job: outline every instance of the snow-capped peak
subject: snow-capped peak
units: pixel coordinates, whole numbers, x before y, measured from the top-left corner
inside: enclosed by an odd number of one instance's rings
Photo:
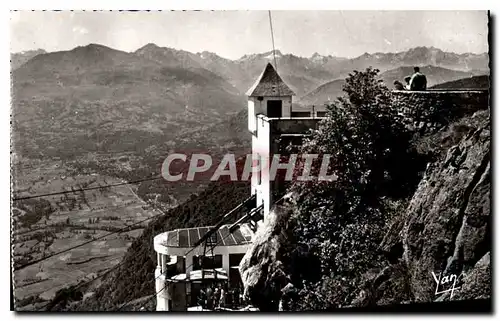
[[[323,61],[325,57],[325,56],[320,55],[320,54],[316,52],[312,55],[311,60],[316,62]]]
[[[265,59],[274,59],[274,56],[273,51],[270,51],[268,55],[263,58]],[[281,58],[282,56],[281,52],[278,50],[276,50],[274,51],[276,58]]]

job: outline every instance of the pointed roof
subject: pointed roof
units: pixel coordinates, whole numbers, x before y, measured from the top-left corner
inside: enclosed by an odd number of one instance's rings
[[[270,62],[266,67],[262,73],[254,84],[247,92],[247,96],[251,97],[260,96],[291,96],[295,95],[295,94],[280,77]]]

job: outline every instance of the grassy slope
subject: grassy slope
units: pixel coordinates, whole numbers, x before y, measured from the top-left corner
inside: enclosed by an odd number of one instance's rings
[[[489,89],[490,85],[489,80],[489,75],[482,75],[480,76],[475,76],[461,79],[440,84],[431,87],[430,89],[485,89]]]

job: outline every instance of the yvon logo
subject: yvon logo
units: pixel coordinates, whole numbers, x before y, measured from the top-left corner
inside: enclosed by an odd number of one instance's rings
[[[458,281],[459,281],[459,278],[463,276],[463,273],[459,274],[458,276],[455,274],[444,275],[442,272],[437,275],[433,272],[431,272],[435,282],[436,282],[435,295],[438,295],[450,292],[450,300],[453,296],[454,292],[460,289],[461,288],[456,286]]]

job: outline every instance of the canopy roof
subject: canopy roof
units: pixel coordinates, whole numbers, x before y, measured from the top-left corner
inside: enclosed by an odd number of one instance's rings
[[[163,241],[163,244],[168,247],[173,247],[188,248],[193,247],[195,243],[213,227],[209,226],[207,227],[184,228],[166,232],[166,241]],[[219,244],[216,246],[233,246],[250,244],[253,233],[247,224],[241,224],[239,229],[235,230],[231,235],[228,228],[232,225],[224,225],[219,229],[215,233],[210,239]]]

